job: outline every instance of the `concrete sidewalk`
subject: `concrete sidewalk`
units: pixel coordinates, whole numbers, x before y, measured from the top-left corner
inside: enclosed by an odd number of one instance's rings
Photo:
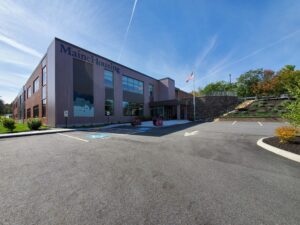
[[[5,138],[20,137],[24,136],[39,135],[48,134],[57,133],[68,132],[76,130],[77,129],[60,128],[52,128],[50,129],[45,130],[29,131],[24,132],[12,133],[0,134],[0,138]]]

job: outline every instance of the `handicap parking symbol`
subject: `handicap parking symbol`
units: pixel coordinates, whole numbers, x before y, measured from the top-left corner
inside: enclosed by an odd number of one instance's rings
[[[137,131],[140,132],[145,132],[151,130],[151,128],[145,127],[144,127],[137,128]]]
[[[103,139],[111,137],[110,136],[110,135],[102,133],[98,133],[94,134],[91,134],[87,135],[88,138],[93,139]]]

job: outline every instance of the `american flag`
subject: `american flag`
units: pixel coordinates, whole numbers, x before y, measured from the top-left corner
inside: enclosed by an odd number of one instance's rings
[[[194,73],[193,72],[187,77],[186,82],[187,84],[189,81],[194,79]]]

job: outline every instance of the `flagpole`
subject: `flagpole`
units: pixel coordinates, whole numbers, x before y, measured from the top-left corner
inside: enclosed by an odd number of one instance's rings
[[[193,86],[193,112],[194,122],[196,120],[195,113],[196,115],[195,102],[195,74],[194,72]]]

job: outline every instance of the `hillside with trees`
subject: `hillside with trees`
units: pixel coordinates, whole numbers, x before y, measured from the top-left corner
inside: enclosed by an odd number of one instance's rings
[[[208,95],[223,92],[223,93],[234,92],[239,98],[251,97],[255,97],[255,101],[243,108],[237,109],[225,116],[230,117],[282,117],[288,120],[293,126],[300,126],[300,70],[296,70],[295,65],[287,65],[276,72],[272,70],[266,70],[262,69],[250,70],[240,75],[236,80],[236,82],[231,83],[223,81],[214,82],[207,85],[203,88],[198,90],[197,96]]]
[[[295,66],[291,65],[287,65],[280,70],[276,72],[270,69],[265,70],[261,68],[260,69],[250,70],[240,75],[236,80],[236,82],[231,83],[224,81],[219,81],[210,83],[203,88],[199,88],[197,92],[196,91],[196,96],[211,95],[215,93],[226,92],[236,93],[237,97],[255,97],[259,98],[265,96],[270,96],[277,97],[283,94],[288,94],[290,93],[287,86],[289,84],[295,84],[295,79],[299,76],[300,70],[295,70]]]

